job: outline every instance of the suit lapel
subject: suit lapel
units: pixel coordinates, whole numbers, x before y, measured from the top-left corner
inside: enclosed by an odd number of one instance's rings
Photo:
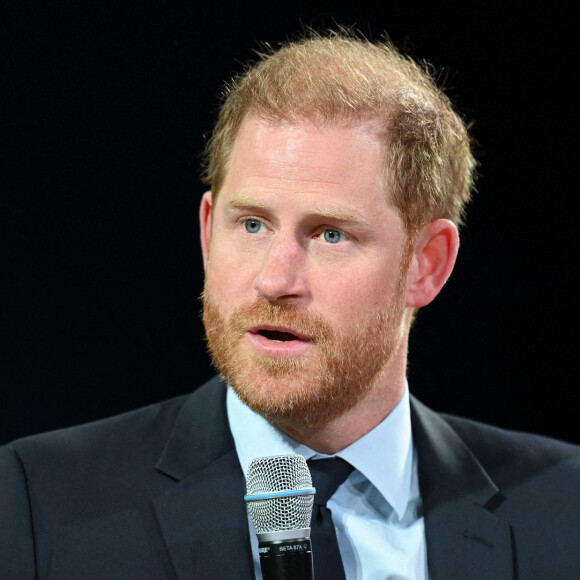
[[[228,425],[225,404],[225,387],[214,379],[195,392],[186,402],[177,420],[172,434],[155,468],[175,481],[168,491],[152,501],[158,522],[178,578],[188,579],[195,578],[235,579],[253,578],[253,566],[246,510],[244,500],[244,480]]]
[[[153,508],[178,578],[253,579],[253,566],[246,510],[244,502],[244,480],[227,422],[224,385],[216,378],[196,391],[185,403],[156,468],[174,481],[168,491],[153,501]],[[461,439],[441,417],[412,398],[413,435],[418,455],[420,485],[423,502],[430,580],[479,579],[505,580],[514,578],[514,557],[512,553],[512,532],[509,524],[492,513],[505,499]]]
[[[482,579],[506,580],[514,578],[514,557],[512,553],[512,531],[509,523],[497,517],[493,512],[505,499],[474,456],[451,427],[438,415],[412,398],[413,435],[418,455],[419,479],[424,511],[428,561],[431,580]]]

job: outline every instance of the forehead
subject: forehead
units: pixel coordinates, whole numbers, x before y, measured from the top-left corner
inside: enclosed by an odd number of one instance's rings
[[[369,190],[383,194],[385,146],[378,129],[378,123],[372,120],[352,121],[320,125],[305,120],[295,123],[282,121],[268,122],[248,116],[242,123],[230,157],[222,191],[237,192],[256,188],[299,191],[314,193],[338,189],[342,191],[352,189],[362,195]]]

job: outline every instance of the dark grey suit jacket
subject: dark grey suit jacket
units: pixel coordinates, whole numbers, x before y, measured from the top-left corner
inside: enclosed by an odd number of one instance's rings
[[[249,579],[254,576],[244,496],[244,481],[225,412],[225,390],[216,378],[192,394],[106,420],[20,440],[0,449],[0,579],[55,579]],[[511,433],[462,419],[441,416],[412,399],[412,417],[426,527],[428,563],[432,580],[521,579],[580,579],[580,448],[533,435]]]

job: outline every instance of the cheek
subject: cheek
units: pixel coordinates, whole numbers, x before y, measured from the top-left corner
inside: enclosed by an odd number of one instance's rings
[[[375,276],[366,277],[351,275],[344,275],[336,280],[329,280],[319,285],[317,290],[313,290],[313,304],[316,310],[337,324],[347,327],[351,325],[359,323],[372,317],[376,312],[386,308],[390,301],[392,281]]]
[[[241,260],[231,253],[220,249],[215,251],[212,249],[209,261],[206,266],[205,279],[205,290],[210,293],[213,299],[224,305],[229,304],[235,305],[238,303],[249,299],[248,295],[251,291],[253,287],[253,282],[252,267],[247,263]]]

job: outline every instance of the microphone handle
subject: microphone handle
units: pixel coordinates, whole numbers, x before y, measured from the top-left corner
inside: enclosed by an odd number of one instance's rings
[[[260,562],[263,580],[313,580],[313,570],[311,544],[310,539],[306,538],[300,538],[298,539],[293,539],[259,542],[259,548]]]

